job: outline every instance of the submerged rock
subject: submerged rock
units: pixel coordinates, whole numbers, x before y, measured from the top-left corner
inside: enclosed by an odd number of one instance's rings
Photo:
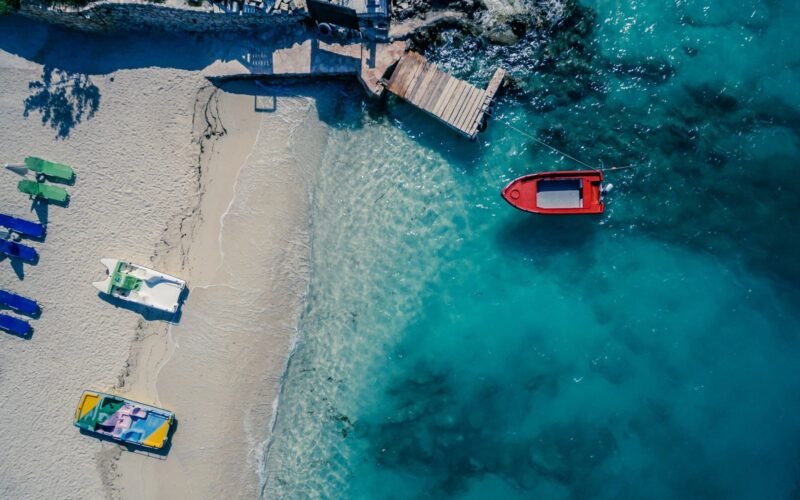
[[[440,15],[446,11],[456,11],[464,14],[468,22],[446,25],[439,24],[439,19],[414,31],[418,51],[439,40],[439,34],[447,28],[472,36],[482,37],[494,45],[505,46],[516,46],[534,28],[542,33],[554,27],[571,12],[570,5],[573,0],[550,0],[498,2],[491,0],[405,0],[396,5],[392,15],[395,19],[404,20],[414,17],[424,19],[428,15],[432,16]]]
[[[487,38],[493,43],[499,45],[508,45],[506,46],[515,45],[519,41],[519,37],[513,32],[510,26],[498,26],[489,31]]]

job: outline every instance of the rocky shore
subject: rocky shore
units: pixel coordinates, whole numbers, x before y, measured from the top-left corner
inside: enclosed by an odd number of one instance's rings
[[[41,0],[20,0],[18,13],[32,19],[65,26],[77,30],[93,32],[138,31],[152,30],[186,32],[226,32],[266,30],[304,23],[309,17],[302,0],[280,0],[269,11],[265,9],[234,13],[223,4],[204,2],[199,5],[175,1],[168,3],[155,3],[144,0],[102,0],[78,7],[52,3]]]
[[[416,21],[418,27],[410,32],[409,36],[415,43],[417,48],[422,48],[436,41],[440,33],[447,31],[455,31],[465,36],[484,37],[490,44],[509,46],[516,44],[532,31],[541,31],[554,28],[568,13],[570,0],[533,0],[529,1],[467,0],[402,0],[395,4],[392,13],[393,20],[402,24]]]

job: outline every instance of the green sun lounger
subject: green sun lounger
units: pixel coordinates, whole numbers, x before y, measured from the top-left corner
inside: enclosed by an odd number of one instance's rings
[[[39,197],[49,201],[60,202],[64,202],[67,200],[68,194],[63,188],[29,180],[20,180],[18,184],[18,190],[33,197]]]
[[[75,174],[72,168],[66,165],[52,162],[35,157],[28,156],[24,160],[25,166],[32,171],[43,174],[48,177],[69,182],[73,180]]]

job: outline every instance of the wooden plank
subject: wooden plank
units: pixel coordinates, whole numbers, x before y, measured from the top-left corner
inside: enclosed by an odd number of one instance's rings
[[[405,67],[404,62],[407,55],[402,55],[395,67],[392,75],[389,79],[387,83],[387,88],[391,87],[397,84],[398,81],[402,72]]]
[[[479,108],[479,111],[476,117],[472,119],[472,123],[468,126],[469,128],[465,131],[472,139],[478,134],[478,125],[481,121],[487,112],[497,91],[498,91],[505,77],[505,70],[502,68],[498,68],[489,83],[484,93],[484,98]]]
[[[432,65],[432,69],[431,74],[425,86],[421,88],[419,93],[415,100],[421,108],[425,109],[424,103],[428,101],[432,92],[434,92],[435,88],[435,84],[438,80],[441,74],[441,72],[437,69],[436,65]]]
[[[454,114],[451,120],[454,126],[460,130],[460,125],[463,115],[471,111],[472,108],[470,106],[474,98],[475,92],[474,88],[469,88],[467,95],[463,98],[463,103],[459,111]]]
[[[448,101],[450,95],[457,80],[447,75],[448,77],[444,88],[432,110],[435,115],[439,116],[444,107]]]
[[[504,79],[505,75],[505,70],[502,68],[498,68],[487,86],[486,91],[487,96],[491,99],[493,99],[501,84]]]
[[[484,95],[484,91],[480,89],[474,88],[471,98],[466,108],[459,118],[458,120],[457,127],[463,130],[470,118],[475,114],[476,114],[480,107],[480,103],[482,100]]]
[[[454,97],[455,104],[450,111],[444,118],[448,123],[454,126],[454,120],[463,106],[464,102],[467,98],[470,92],[470,86],[466,82],[462,82],[463,89],[457,97]]]
[[[459,129],[465,130],[470,128],[474,122],[477,116],[481,115],[481,109],[484,98],[484,90],[479,90],[475,100],[469,112],[462,118],[462,122]]]
[[[422,78],[426,72],[427,68],[427,64],[423,63],[414,74],[404,94],[404,97],[407,101],[412,102],[411,98],[416,91],[420,83]]]
[[[452,122],[453,126],[460,130],[461,128],[460,126],[462,117],[473,109],[470,106],[475,98],[475,92],[478,90],[470,84],[467,88],[467,93],[464,97],[463,103],[461,105],[461,109],[454,113],[450,121]]]
[[[410,90],[411,92],[413,84],[415,88],[419,84],[425,70],[428,68],[429,64],[425,58],[418,54],[415,53],[413,54],[419,65],[416,73],[413,78],[413,82],[412,83],[407,90],[406,95],[410,95]]]
[[[472,97],[472,101],[470,102],[469,109],[465,110],[460,119],[458,125],[459,131],[469,127],[470,122],[480,113],[480,105],[483,100],[483,90],[479,89],[476,89]]]
[[[421,86],[415,96],[414,102],[420,109],[425,109],[424,103],[428,101],[434,89],[435,84],[438,80],[440,73],[433,64],[432,69],[426,77],[426,81]]]
[[[442,120],[447,121],[447,117],[451,114],[453,109],[457,103],[458,99],[465,88],[465,83],[457,79],[454,87],[448,98],[448,102],[438,115]]]
[[[418,79],[419,83],[410,95],[409,101],[418,106],[421,100],[425,96],[431,80],[437,73],[435,65],[427,64],[424,71]]]
[[[398,79],[392,90],[392,92],[402,98],[410,81],[411,77],[415,70],[417,61],[416,60],[411,53],[407,53],[401,60],[399,64],[402,65],[401,74]]]
[[[462,116],[466,113],[473,98],[475,90],[473,86],[468,86],[468,89],[462,97],[460,104],[451,116],[449,121],[453,124],[454,127],[460,130],[459,126]]]
[[[420,65],[419,61],[416,61],[416,64],[409,76],[408,81],[400,96],[406,99],[409,92],[413,86],[417,83],[417,79],[420,74],[424,68],[424,63]]]
[[[447,108],[451,105],[451,101],[454,99],[456,92],[461,91],[461,80],[456,79],[451,76],[452,85],[447,96],[445,96],[445,101],[442,105],[437,115],[441,117],[443,116]]]
[[[417,68],[416,61],[409,54],[409,58],[406,61],[407,68],[404,74],[402,80],[398,84],[396,90],[396,94],[400,97],[404,97],[405,94],[410,83]]]
[[[425,107],[425,103],[430,99],[431,95],[435,90],[435,85],[438,80],[440,73],[437,69],[430,75],[428,75],[428,80],[421,89],[420,89],[415,97],[415,103],[419,108],[427,111]]]
[[[470,135],[470,130],[474,128],[479,118],[483,116],[484,110],[484,105],[487,97],[485,91],[480,91],[479,98],[474,109],[466,119],[462,128],[463,131],[469,135]]]
[[[450,111],[444,118],[449,123],[453,123],[454,119],[458,114],[461,109],[464,105],[464,100],[469,96],[470,90],[470,86],[467,82],[463,82],[464,86],[464,90],[459,94],[456,100],[456,105],[451,108]]]
[[[389,81],[388,88],[392,93],[398,94],[398,89],[400,88],[403,81],[407,76],[408,72],[412,69],[412,64],[407,64],[408,60],[408,54],[402,56],[396,67],[394,72]]]
[[[456,96],[455,94],[453,99],[454,105],[449,107],[443,115],[443,119],[449,123],[452,123],[452,119],[458,112],[463,104],[463,100],[469,92],[469,85],[465,82],[461,82],[461,90]]]
[[[411,104],[434,116],[456,130],[472,138],[477,134],[478,125],[484,117],[493,98],[503,81],[506,72],[501,68],[496,71],[485,90],[480,89],[464,81],[457,79],[438,69],[436,65],[428,62],[421,54],[409,51],[402,56],[386,88]]]
[[[446,73],[439,71],[436,78],[432,84],[432,89],[429,93],[428,99],[422,103],[423,107],[428,111],[432,112],[436,103],[441,96],[442,92],[446,86],[450,77]]]

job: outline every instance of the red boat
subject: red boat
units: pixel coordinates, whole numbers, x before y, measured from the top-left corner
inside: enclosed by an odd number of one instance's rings
[[[604,212],[604,206],[601,195],[601,184],[603,180],[603,175],[601,171],[584,170],[586,171],[557,171],[532,174],[521,177],[513,181],[502,190],[502,196],[508,203],[517,208],[524,211],[542,214],[598,214]]]

